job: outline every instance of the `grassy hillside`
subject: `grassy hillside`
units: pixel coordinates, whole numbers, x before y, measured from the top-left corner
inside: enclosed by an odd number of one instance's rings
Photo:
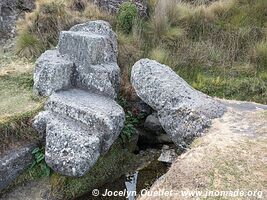
[[[19,34],[16,47],[18,55],[30,58],[36,58],[46,49],[56,45],[59,31],[67,29],[74,24],[94,19],[103,19],[109,21],[118,34],[119,44],[119,63],[123,73],[123,84],[122,95],[131,96],[132,89],[129,84],[129,72],[133,64],[141,58],[148,57],[171,66],[174,70],[194,87],[210,95],[225,98],[260,102],[267,103],[267,22],[266,18],[267,4],[266,0],[239,0],[205,1],[184,1],[178,3],[174,0],[148,0],[149,10],[148,17],[141,19],[137,17],[129,23],[129,16],[133,16],[134,9],[129,5],[123,5],[120,13],[116,16],[112,16],[100,10],[95,6],[84,0],[81,6],[77,6],[77,0],[56,1],[44,0],[37,0],[37,8],[18,24]]]
[[[37,138],[37,135],[34,130],[30,127],[30,121],[35,114],[42,108],[42,100],[37,97],[33,96],[32,91],[32,74],[33,64],[29,62],[24,59],[20,59],[11,55],[10,53],[5,53],[2,51],[0,51],[0,119],[0,138],[1,136],[0,154],[4,152],[7,149],[11,149],[17,147],[21,144],[29,143]]]

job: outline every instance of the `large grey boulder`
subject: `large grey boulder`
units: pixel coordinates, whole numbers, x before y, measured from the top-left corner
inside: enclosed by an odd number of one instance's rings
[[[36,146],[37,145],[31,144],[6,153],[3,157],[0,158],[0,191],[4,189],[21,174],[31,163],[34,159],[31,153],[32,151]]]
[[[117,41],[117,37],[115,33],[112,29],[110,24],[107,22],[102,20],[98,20],[96,21],[90,21],[82,24],[78,24],[74,26],[70,29],[70,31],[81,32],[88,32],[93,33],[104,36],[108,36],[109,38],[115,53],[117,54],[118,52]]]
[[[83,65],[87,66],[90,64],[95,65],[112,62],[116,62],[117,60],[118,49],[117,48],[117,38],[115,33],[113,32],[109,23],[101,20],[98,20],[76,25],[68,31],[62,31],[60,34],[58,47],[59,51],[62,55],[68,55],[72,59],[73,59],[76,65]]]
[[[111,62],[116,62],[117,53],[113,47],[113,44],[111,40],[108,36],[96,34],[95,33],[79,31],[78,32],[72,31],[63,31],[60,35],[59,45],[58,46],[59,52],[63,55],[67,55],[74,61],[76,65],[83,66],[94,65]]]
[[[109,98],[99,95],[87,92],[82,90],[72,89],[73,90],[63,91],[53,94],[49,99],[45,106],[46,110],[59,114],[60,116],[64,116],[69,117],[88,126],[92,131],[97,130],[101,136],[103,141],[102,148],[103,152],[107,151],[114,141],[118,136],[124,125],[124,121],[125,115],[123,110],[121,106],[116,103],[113,99]]]
[[[225,110],[225,106],[212,98],[194,89],[185,81],[167,66],[152,60],[146,59],[142,59],[135,64],[132,69],[131,78],[132,85],[135,89],[138,96],[155,110],[158,112],[159,121],[167,133],[178,146],[184,146],[195,137],[201,135],[204,129],[208,127],[211,123],[211,119],[222,116]]]
[[[67,176],[83,176],[91,169],[101,155],[105,154],[118,137],[124,125],[125,118],[125,114],[122,108],[116,103],[115,99],[119,91],[120,79],[120,70],[117,64],[117,43],[116,36],[107,22],[99,20],[77,25],[73,27],[68,31],[61,32],[58,46],[56,50],[46,52],[37,60],[34,78],[34,88],[39,95],[50,96],[45,106],[45,111],[41,112],[34,119],[33,126],[45,140],[46,144],[45,158],[48,165],[57,172]]]
[[[42,96],[48,96],[52,94],[53,92],[66,88],[70,87],[71,83],[71,78],[73,71],[73,67],[74,63],[72,62],[65,56],[60,55],[58,51],[56,50],[48,50],[39,57],[36,62],[36,65],[34,73],[34,89],[35,93],[37,93]]]

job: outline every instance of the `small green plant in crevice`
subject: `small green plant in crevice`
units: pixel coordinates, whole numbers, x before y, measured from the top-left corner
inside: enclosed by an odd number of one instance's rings
[[[125,110],[127,110],[127,109],[129,106],[127,101],[124,97],[120,95],[121,96],[119,96],[117,101],[120,106]]]
[[[130,111],[129,110],[126,114],[125,126],[124,127],[120,136],[123,141],[123,142],[127,142],[126,141],[131,139],[131,137],[135,134],[136,130],[135,127],[139,125],[141,121],[142,117],[143,116],[134,116],[132,112]]]
[[[51,171],[50,167],[46,164],[45,159],[45,157],[44,148],[36,147],[32,152],[33,157],[34,155],[34,160],[31,165],[29,169],[31,176],[35,177],[39,177],[39,178],[43,177],[47,177],[51,175]]]
[[[133,27],[134,21],[138,15],[138,11],[136,5],[130,2],[126,2],[122,4],[119,10],[117,17],[118,29],[122,30],[125,34],[127,34],[131,33]]]

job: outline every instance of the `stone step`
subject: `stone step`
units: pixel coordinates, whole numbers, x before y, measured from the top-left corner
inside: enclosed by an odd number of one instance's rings
[[[67,117],[63,117],[58,114],[52,113],[50,112],[47,120],[46,131],[46,146],[45,159],[47,164],[55,171],[67,176],[77,176],[79,177],[85,175],[88,170],[93,166],[100,156],[102,152],[102,143],[103,143],[101,134],[91,127],[72,119]]]
[[[120,79],[120,69],[117,64],[118,63],[110,63],[108,64],[92,65],[88,67],[81,66],[77,66],[76,69],[75,78],[75,82],[72,84],[76,86],[76,87],[84,89],[110,97],[114,99],[116,98],[119,91]]]
[[[72,89],[70,90],[62,91],[55,93],[51,95],[46,104],[45,109],[52,112],[57,113],[63,116],[66,116],[78,121],[99,132],[103,134],[107,141],[114,140],[109,137],[117,138],[124,125],[125,115],[123,109],[117,102],[110,98],[87,92],[82,90],[76,89]]]

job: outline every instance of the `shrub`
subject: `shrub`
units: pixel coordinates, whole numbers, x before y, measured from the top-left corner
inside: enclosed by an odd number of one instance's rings
[[[130,2],[127,2],[122,4],[119,10],[117,17],[118,28],[124,32],[124,33],[129,34],[132,30],[133,25],[134,21],[138,14],[138,12],[137,8],[134,4]]]

